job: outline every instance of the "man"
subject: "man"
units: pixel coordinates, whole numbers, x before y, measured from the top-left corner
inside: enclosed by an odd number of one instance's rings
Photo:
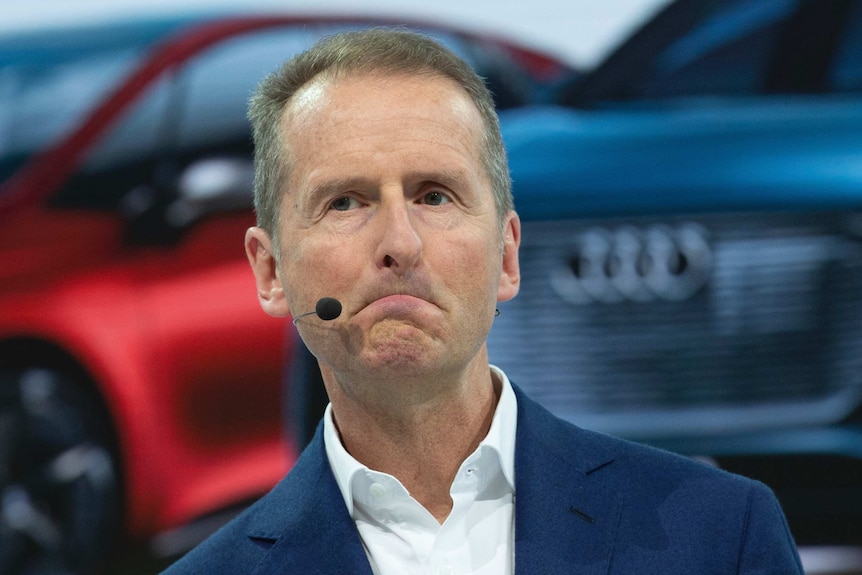
[[[287,477],[273,491],[168,570],[172,574],[402,574],[407,573],[536,574],[802,574],[794,545],[776,500],[765,486],[675,456],[579,429],[557,419],[522,395],[497,368],[489,366],[485,341],[499,303],[518,293],[520,222],[513,208],[504,149],[490,95],[468,66],[434,42],[408,32],[377,30],[335,36],[291,61],[263,82],[250,105],[256,145],[256,207],[259,225],[248,231],[245,244],[264,311],[278,317],[308,313],[323,296],[338,298],[344,310],[330,322],[311,315],[298,318],[299,333],[318,360],[331,403],[315,437]]]

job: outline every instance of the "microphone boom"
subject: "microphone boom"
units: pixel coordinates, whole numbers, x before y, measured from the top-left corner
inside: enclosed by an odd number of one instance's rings
[[[342,305],[337,299],[330,297],[325,297],[318,300],[315,307],[315,311],[308,312],[295,316],[293,321],[294,326],[298,320],[309,315],[317,315],[321,320],[330,321],[339,317],[342,311]]]

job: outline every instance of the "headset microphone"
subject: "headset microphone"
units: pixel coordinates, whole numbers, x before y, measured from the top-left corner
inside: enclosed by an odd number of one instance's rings
[[[315,311],[307,312],[294,317],[293,324],[295,325],[298,320],[309,315],[317,315],[321,320],[330,321],[339,317],[342,311],[342,305],[337,299],[330,297],[323,297],[316,304]]]

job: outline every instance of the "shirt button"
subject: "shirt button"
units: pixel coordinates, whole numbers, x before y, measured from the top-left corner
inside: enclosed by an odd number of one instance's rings
[[[444,564],[439,567],[437,571],[438,575],[455,575],[455,570],[450,564]]]
[[[369,486],[369,491],[372,496],[377,499],[380,499],[386,496],[387,490],[385,486],[379,483],[374,483]]]

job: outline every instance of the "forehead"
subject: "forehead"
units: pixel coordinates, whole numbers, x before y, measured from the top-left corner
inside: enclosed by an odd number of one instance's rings
[[[439,75],[366,73],[334,77],[322,76],[313,80],[294,95],[283,113],[281,129],[290,164],[289,187],[303,184],[322,175],[352,177],[359,171],[364,172],[407,169],[426,170],[430,168],[471,173],[484,181],[486,174],[480,157],[483,126],[481,115],[466,91],[451,79]]]
[[[482,131],[481,114],[465,90],[452,79],[437,74],[369,72],[343,75],[320,75],[301,88],[290,100],[282,115],[282,131],[292,155],[305,145],[332,145],[323,137],[354,138],[361,135],[367,139],[376,133],[387,134],[391,137],[410,137],[410,130],[418,137],[446,136],[450,139],[460,138],[473,149],[473,153],[478,157]]]

